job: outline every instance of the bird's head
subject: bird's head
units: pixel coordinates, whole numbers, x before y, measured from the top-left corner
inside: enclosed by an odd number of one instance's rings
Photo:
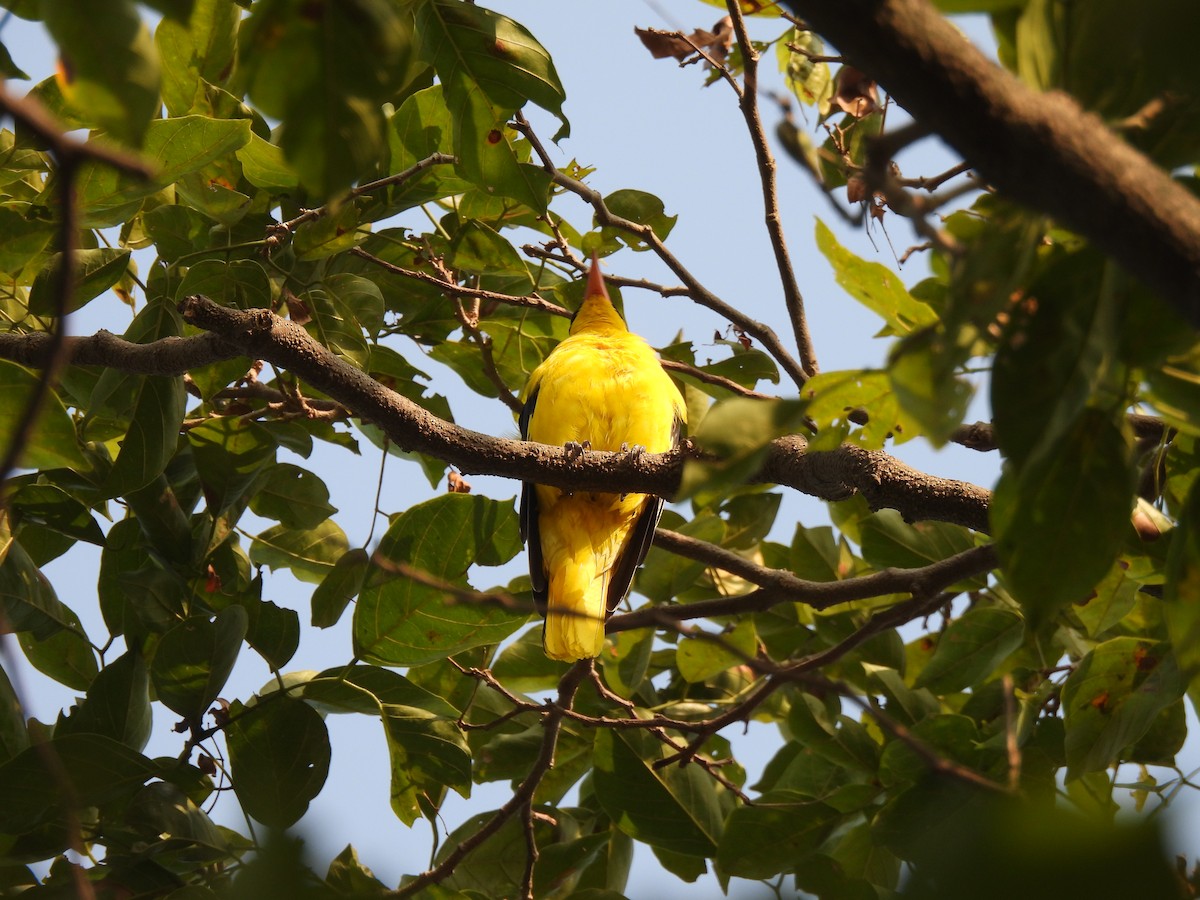
[[[616,331],[623,332],[628,331],[625,322],[612,304],[607,291],[597,255],[593,254],[583,301],[572,319],[570,333],[574,334],[586,331]]]

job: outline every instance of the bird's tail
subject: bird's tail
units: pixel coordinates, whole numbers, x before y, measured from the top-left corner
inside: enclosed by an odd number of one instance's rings
[[[596,559],[589,548],[584,548],[569,564],[560,566],[552,573],[548,589],[548,606],[543,635],[545,653],[554,660],[572,661],[598,656],[604,646],[608,573],[596,576]]]

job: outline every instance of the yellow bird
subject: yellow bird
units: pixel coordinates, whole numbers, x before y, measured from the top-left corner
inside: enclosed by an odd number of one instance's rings
[[[648,344],[628,329],[608,297],[598,262],[594,256],[584,301],[573,318],[569,334],[530,376],[519,420],[522,438],[547,444],[602,451],[664,452],[677,445],[687,417],[683,398]],[[524,483],[520,508],[521,535],[528,545],[533,596],[545,620],[542,643],[549,658],[571,661],[598,656],[604,646],[605,620],[627,594],[636,570],[648,552],[664,501],[652,495],[565,491],[559,488]]]

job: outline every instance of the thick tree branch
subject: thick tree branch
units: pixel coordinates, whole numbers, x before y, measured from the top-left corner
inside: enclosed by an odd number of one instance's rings
[[[989,182],[1015,200],[1048,213],[1088,238],[1155,290],[1194,325],[1200,326],[1200,201],[1064,93],[1036,93],[976,49],[926,0],[788,0],[788,5],[831,42],[856,66],[872,74],[919,123],[940,135]]]
[[[211,332],[247,355],[284,367],[360,416],[377,424],[399,448],[433,455],[469,474],[493,474],[578,490],[623,490],[671,496],[679,484],[684,458],[680,451],[658,454],[586,453],[583,458],[547,445],[497,438],[448,423],[370,378],[313,340],[301,327],[261,309],[244,311],[220,306],[201,296],[189,296],[178,304],[186,322]],[[756,480],[789,486],[826,500],[845,499],[860,491],[874,508],[893,507],[909,520],[936,519],[987,531],[988,492],[981,487],[923,474],[880,451],[867,451],[851,446],[809,454],[804,438],[795,435],[774,440]]]
[[[192,337],[169,337],[147,344],[133,343],[102,329],[87,337],[67,337],[63,343],[64,360],[73,365],[109,367],[132,374],[180,375],[194,368],[244,355],[242,351],[226,342],[219,336],[211,333]],[[50,334],[41,332],[28,334],[0,334],[0,357],[30,367],[43,368],[50,362],[53,342]]]

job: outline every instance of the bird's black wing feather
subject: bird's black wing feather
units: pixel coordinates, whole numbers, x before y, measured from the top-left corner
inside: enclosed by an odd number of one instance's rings
[[[527,545],[530,576],[535,604],[541,615],[546,616],[548,597],[548,588],[540,539],[537,495],[535,485],[529,482],[523,482],[519,511],[519,521],[520,535]],[[529,424],[535,407],[538,394],[536,389],[524,404],[518,419],[521,438],[527,440]]]
[[[664,499],[657,497],[650,497],[631,532],[628,542],[612,570],[609,585],[607,600],[607,610],[610,615],[625,597],[629,590],[637,570],[644,560],[653,541],[654,533],[664,507]],[[678,447],[682,434],[682,421],[676,416],[673,427],[673,444]]]

